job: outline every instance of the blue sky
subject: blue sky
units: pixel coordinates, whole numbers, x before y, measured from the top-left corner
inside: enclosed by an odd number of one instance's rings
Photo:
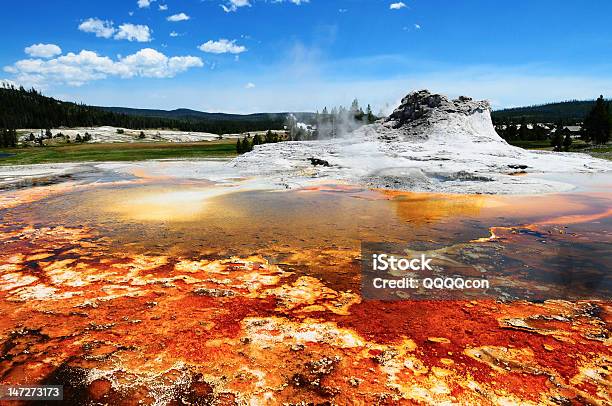
[[[42,89],[48,95],[90,104],[169,109],[184,107],[209,111],[240,112],[316,110],[328,105],[348,104],[355,97],[374,106],[375,111],[388,111],[410,90],[425,88],[455,96],[462,94],[490,100],[496,108],[575,98],[581,99],[612,94],[612,2],[604,0],[586,2],[537,0],[502,1],[380,0],[91,0],[24,1],[4,3],[2,16],[1,79]]]

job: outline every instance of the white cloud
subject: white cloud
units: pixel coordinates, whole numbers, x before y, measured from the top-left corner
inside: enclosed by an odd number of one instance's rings
[[[113,21],[104,20],[104,21],[97,18],[89,18],[80,24],[78,28],[83,32],[94,33],[97,37],[108,38],[112,37],[117,40],[124,40],[142,42],[150,42],[152,30],[147,25],[137,25],[129,23],[120,24],[119,28],[115,28]]]
[[[275,3],[279,3],[288,2],[292,3],[296,5],[300,5],[304,4],[309,3],[310,0],[274,0],[271,2]]]
[[[189,56],[179,56],[169,57],[151,48],[145,48],[133,54],[114,60],[108,57],[98,55],[95,51],[83,50],[77,54],[71,53],[47,60],[37,59],[24,59],[4,68],[6,72],[13,74],[17,82],[39,87],[44,87],[48,84],[64,84],[72,86],[80,86],[91,81],[104,79],[110,77],[130,78],[135,77],[168,78],[194,67],[203,67],[203,62],[199,57]]]
[[[198,47],[201,51],[209,53],[220,54],[228,53],[237,54],[247,51],[247,49],[245,46],[237,45],[235,40],[219,39],[221,40],[215,41],[210,40],[202,44]]]
[[[161,11],[165,11],[168,10],[168,5],[164,4],[160,4],[159,6],[159,10]]]
[[[190,17],[186,14],[182,12],[181,13],[175,14],[168,17],[167,18],[168,21],[174,22],[185,21],[190,19]]]
[[[121,59],[118,63],[128,68],[129,76],[137,76],[161,78],[172,77],[178,73],[183,72],[192,67],[202,67],[203,63],[200,58],[191,56],[173,57],[168,58],[167,56],[151,48],[145,48],[133,54]]]
[[[25,48],[24,51],[27,54],[33,57],[37,57],[48,58],[58,55],[62,52],[60,47],[54,44],[46,44],[38,43],[40,44],[35,44]]]
[[[108,38],[112,37],[116,30],[114,26],[112,21],[104,20],[104,21],[97,18],[89,18],[81,23],[78,27],[79,30],[85,32],[90,33],[94,33],[97,37]]]
[[[245,89],[252,89],[256,87],[256,85],[254,83],[250,82],[245,85]]]
[[[238,8],[243,7],[251,7],[250,1],[248,0],[228,0],[226,4],[222,4],[221,6],[226,13],[233,12],[237,11]]]
[[[138,7],[141,8],[148,8],[152,2],[154,2],[157,0],[138,0],[137,3]]]
[[[421,26],[418,24],[414,24],[415,29],[421,29]]]
[[[127,23],[119,26],[114,38],[118,40],[125,39],[129,41],[146,42],[151,42],[151,31],[149,27],[145,25],[136,25]]]
[[[169,36],[172,37],[177,37],[180,35],[177,32],[173,31],[171,32],[170,32]]]
[[[226,0],[224,4],[220,4],[220,6],[226,13],[235,12],[242,7],[251,7],[251,0]],[[281,3],[291,3],[299,6],[300,5],[305,4],[310,2],[310,0],[265,0],[268,2],[276,4]]]
[[[389,8],[392,10],[398,10],[407,7],[405,3],[400,1],[401,2],[398,2],[390,4]]]

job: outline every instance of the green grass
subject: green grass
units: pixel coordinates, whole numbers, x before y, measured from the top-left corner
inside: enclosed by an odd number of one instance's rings
[[[601,147],[597,147],[590,149],[590,152],[601,153],[605,153],[612,152],[612,146],[599,146]]]
[[[191,143],[120,143],[98,144],[79,144],[56,146],[13,148],[9,149],[0,149],[0,154],[12,154],[11,156],[0,158],[0,165],[12,165],[46,163],[79,162],[122,161],[135,161],[153,159],[231,157],[236,155],[235,141],[215,141]]]
[[[602,145],[604,146],[599,146],[592,148],[585,152],[593,156],[598,158],[612,160],[612,146],[610,145]]]

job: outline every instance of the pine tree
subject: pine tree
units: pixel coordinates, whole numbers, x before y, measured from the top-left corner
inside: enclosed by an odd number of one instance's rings
[[[571,137],[571,135],[568,130],[563,141],[563,147],[565,151],[569,151],[573,141]]]
[[[521,119],[521,123],[518,132],[518,139],[521,140],[527,140],[529,137],[529,130],[526,121],[524,117]]]
[[[277,142],[277,140],[275,138],[274,133],[270,130],[268,130],[266,134],[264,139],[265,143],[270,143]]]
[[[369,105],[368,103],[366,111],[367,117],[367,122],[369,123],[373,123],[374,121],[374,116],[371,107],[370,103]]]
[[[508,141],[514,140],[517,136],[517,129],[515,124],[511,122],[507,124],[504,134],[504,138]]]
[[[248,137],[245,136],[242,141],[242,147],[243,153],[249,152],[253,149],[252,145],[250,141],[250,136]]]
[[[238,154],[242,154],[244,152],[243,149],[242,143],[239,137],[236,144],[236,150]]]
[[[611,118],[609,108],[609,104],[605,102],[603,95],[600,95],[594,106],[585,119],[583,125],[585,138],[597,144],[603,144],[609,141],[612,127],[611,122]]]
[[[551,140],[551,145],[555,151],[559,151],[562,149],[564,137],[564,130],[563,121],[558,121],[556,129]]]
[[[360,110],[359,103],[357,99],[354,99],[351,105],[350,111],[352,115],[356,115],[358,114]]]

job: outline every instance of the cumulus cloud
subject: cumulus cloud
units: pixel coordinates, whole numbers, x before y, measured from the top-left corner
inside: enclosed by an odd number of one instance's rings
[[[13,74],[17,82],[44,88],[46,84],[64,84],[72,86],[80,86],[86,83],[111,77],[129,78],[136,77],[165,78],[172,77],[191,68],[202,67],[204,62],[198,57],[190,56],[177,56],[169,57],[151,48],[144,48],[133,54],[114,60],[108,57],[98,55],[95,51],[83,50],[77,54],[71,53],[51,59],[24,59],[4,68],[6,72]]]
[[[138,0],[137,3],[138,7],[141,8],[148,8],[152,2],[154,2],[157,0]]]
[[[159,6],[159,10],[161,11],[165,11],[168,10],[168,5],[164,4],[160,4]]]
[[[35,44],[25,48],[24,51],[27,54],[33,57],[49,58],[58,55],[62,52],[60,47],[54,44],[46,44],[38,43],[40,44]]]
[[[250,82],[246,84],[245,87],[247,89],[252,89],[256,87],[256,85],[254,83]]]
[[[414,24],[415,29],[421,29],[421,26],[418,24]]]
[[[192,67],[202,67],[203,63],[201,59],[197,57],[189,56],[171,57],[169,58],[165,55],[151,48],[145,48],[133,54],[121,59],[118,63],[123,66],[127,67],[128,71],[128,77],[135,76],[139,76],[160,78],[173,77],[178,73],[183,72]]]
[[[119,26],[114,38],[119,40],[124,39],[129,41],[146,42],[151,42],[151,31],[149,27],[145,25],[136,25],[127,23]]]
[[[405,3],[400,1],[401,2],[398,2],[390,4],[389,8],[392,10],[399,10],[407,7]]]
[[[239,54],[248,51],[246,47],[241,45],[237,45],[235,40],[221,39],[217,41],[210,40],[202,44],[198,47],[201,51],[209,53],[218,54],[230,53],[233,54]]]
[[[117,40],[124,40],[142,42],[150,42],[152,30],[147,25],[137,25],[129,23],[120,24],[119,28],[115,28],[113,21],[104,20],[104,21],[97,18],[89,18],[79,25],[79,30],[89,33],[94,33],[97,37],[108,38],[112,37]]]
[[[250,7],[251,5],[249,0],[228,0],[226,4],[221,4],[222,9],[227,13],[236,11],[241,7]]]
[[[116,30],[114,26],[112,21],[105,20],[101,20],[97,18],[89,18],[82,22],[78,27],[79,30],[88,33],[94,33],[97,37],[108,38],[112,37]]]
[[[169,33],[169,36],[172,37],[177,37],[180,35],[175,31],[173,31]]]
[[[168,21],[174,22],[185,21],[190,19],[190,16],[182,12],[181,13],[175,14],[168,17],[167,18]]]

